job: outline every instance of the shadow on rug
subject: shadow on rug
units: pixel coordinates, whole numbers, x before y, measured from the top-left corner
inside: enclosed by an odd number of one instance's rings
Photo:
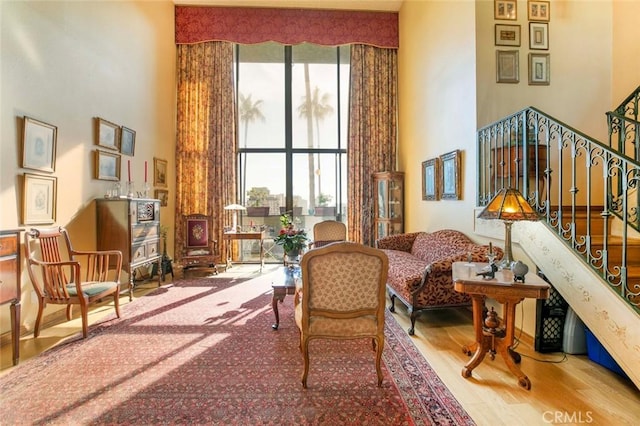
[[[360,424],[409,425],[415,424],[470,425],[474,423],[433,371],[392,316],[387,315],[382,388],[377,387],[373,353],[369,339],[349,341],[315,340],[310,347],[310,370],[307,391],[301,385],[302,359],[299,350],[299,334],[293,319],[293,302],[289,295],[280,306],[280,330],[272,331],[271,282],[280,278],[272,273],[253,279],[208,278],[176,280],[174,287],[162,288],[123,307],[121,319],[111,318],[91,328],[89,338],[70,341],[21,364],[0,379],[0,416],[2,424],[230,424],[247,425]]]

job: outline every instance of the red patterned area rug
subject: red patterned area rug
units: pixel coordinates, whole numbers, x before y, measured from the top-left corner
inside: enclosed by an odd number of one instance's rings
[[[280,306],[280,329],[272,330],[271,281],[280,278],[276,272],[252,279],[206,278],[178,280],[123,307],[121,319],[110,317],[91,328],[87,340],[77,337],[21,364],[0,378],[0,424],[30,424],[127,424],[320,425],[324,424],[375,425],[470,425],[474,423],[417,350],[407,335],[389,314],[386,321],[383,387],[377,388],[373,353],[370,340],[341,341],[315,340],[310,347],[311,362],[307,391],[301,385],[302,359],[298,348],[299,334],[293,319],[293,301],[289,295]]]

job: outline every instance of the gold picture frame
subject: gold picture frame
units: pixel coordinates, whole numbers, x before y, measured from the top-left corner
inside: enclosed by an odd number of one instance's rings
[[[428,201],[439,200],[439,184],[440,180],[439,175],[439,158],[433,158],[422,162],[422,199]]]
[[[119,135],[120,127],[113,123],[99,117],[95,117],[95,139],[96,145],[112,150],[119,151],[120,149],[120,137]]]
[[[461,179],[460,175],[461,169],[460,150],[454,150],[440,156],[441,177],[440,198],[442,199],[457,200],[461,199],[461,190],[460,185]]]
[[[162,159],[156,158],[154,156],[154,186],[163,187],[167,187],[167,161]]]
[[[25,173],[23,183],[23,196],[22,225],[51,224],[55,223],[56,217],[56,213],[57,181],[57,177]]]
[[[550,22],[550,1],[539,1],[529,0],[527,5],[528,11],[528,21],[535,21]]]
[[[497,20],[517,20],[517,0],[494,0],[494,18]]]
[[[160,206],[165,208],[168,204],[168,194],[169,194],[168,190],[160,189],[155,189],[154,194],[154,198],[160,200]]]
[[[45,172],[55,172],[55,162],[57,138],[57,127],[29,117],[25,116],[24,119],[22,145],[22,167]]]
[[[119,154],[101,150],[95,150],[95,172],[94,177],[99,180],[120,181],[121,171],[121,157]]]

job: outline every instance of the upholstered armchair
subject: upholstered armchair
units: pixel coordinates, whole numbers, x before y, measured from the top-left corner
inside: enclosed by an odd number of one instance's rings
[[[182,257],[182,261],[183,271],[193,268],[209,268],[213,269],[215,274],[218,274],[217,264],[220,260],[220,255],[218,247],[218,241],[211,238],[212,220],[211,215],[195,214],[183,216],[183,220],[185,229],[184,236],[185,240]]]
[[[388,264],[387,256],[380,250],[360,244],[348,242],[337,242],[326,246],[312,250],[304,254],[301,261],[302,279],[301,301],[295,306],[295,319],[300,331],[300,348],[303,356],[304,366],[302,377],[302,386],[306,388],[309,369],[309,342],[313,339],[348,339],[371,338],[376,352],[375,365],[379,387],[382,383],[381,359],[384,344],[385,292]]]
[[[88,306],[107,297],[112,297],[117,318],[120,317],[119,305],[120,279],[122,264],[122,253],[116,250],[104,251],[78,251],[73,249],[67,230],[59,226],[51,228],[32,229],[24,235],[27,270],[38,300],[38,311],[34,329],[34,338],[39,336],[43,311],[47,304],[67,305],[66,314],[67,320],[72,320],[72,306],[77,305],[81,308],[82,332],[85,339],[88,334]]]
[[[314,225],[313,230],[313,240],[309,248],[318,248],[337,241],[345,241],[347,232],[346,225],[342,222],[331,220],[325,220]]]

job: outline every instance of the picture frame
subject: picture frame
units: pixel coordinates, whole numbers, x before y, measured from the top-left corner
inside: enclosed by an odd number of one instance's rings
[[[22,225],[51,224],[55,223],[56,218],[57,196],[57,177],[48,175],[42,175],[25,173],[23,181],[23,210]]]
[[[119,133],[120,127],[113,123],[99,117],[96,117],[95,122],[95,129],[96,145],[112,150],[119,151],[120,149],[119,145],[120,141]]]
[[[35,119],[25,116],[23,120],[22,161],[22,167],[45,172],[54,172],[55,168],[57,137],[57,127]]]
[[[441,176],[440,199],[459,200],[460,198],[461,183],[460,171],[461,173],[460,164],[460,150],[456,150],[440,155]]]
[[[528,21],[535,21],[550,22],[550,1],[539,1],[529,0],[527,5],[528,11]]]
[[[548,23],[533,22],[529,22],[529,48],[532,50],[549,50],[549,40]]]
[[[168,204],[168,194],[169,194],[168,190],[160,189],[155,189],[154,194],[154,198],[160,200],[160,206],[165,208]]]
[[[517,25],[495,24],[495,46],[521,46],[521,26]]]
[[[162,159],[156,158],[154,156],[154,186],[163,187],[167,187],[167,161]]]
[[[439,200],[439,158],[434,158],[422,162],[422,199],[428,201]]]
[[[130,156],[134,156],[135,146],[135,142],[136,132],[133,130],[124,126],[122,126],[120,130],[120,153],[124,155]]]
[[[497,20],[517,20],[517,0],[494,0],[494,18]]]
[[[100,180],[115,181],[120,181],[121,171],[121,157],[119,154],[101,150],[95,150],[95,178]]]
[[[496,83],[519,83],[519,50],[496,50]]]
[[[550,55],[547,53],[529,53],[528,67],[529,75],[529,85],[550,85]]]

